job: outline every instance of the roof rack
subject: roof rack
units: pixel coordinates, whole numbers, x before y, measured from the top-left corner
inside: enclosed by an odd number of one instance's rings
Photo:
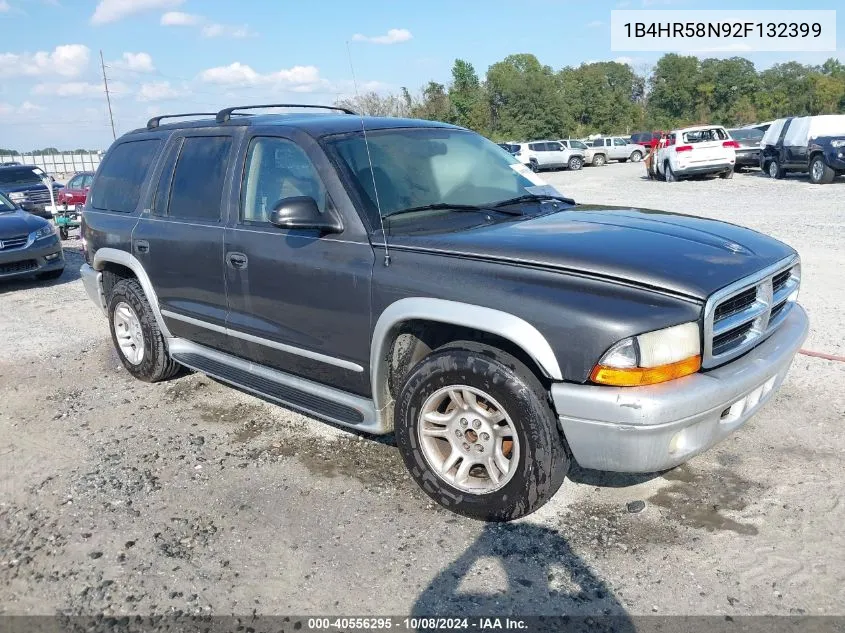
[[[158,128],[162,119],[169,118],[178,118],[194,116],[214,116],[217,114],[213,112],[195,112],[191,113],[176,114],[166,115],[162,115],[151,118],[147,123],[146,128],[150,130]]]
[[[330,106],[307,104],[267,104],[263,105],[252,105],[231,107],[220,110],[216,115],[216,120],[219,124],[227,122],[235,111],[249,109],[282,108],[294,108],[323,109],[337,111],[352,115],[357,115],[357,113],[346,108],[335,106]]]

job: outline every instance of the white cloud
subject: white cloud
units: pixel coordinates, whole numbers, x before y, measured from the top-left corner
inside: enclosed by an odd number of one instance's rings
[[[357,32],[353,37],[353,41],[374,43],[375,44],[394,44],[404,42],[409,40],[413,37],[410,31],[406,29],[389,29],[387,34],[378,36],[366,36]]]
[[[4,116],[11,115],[25,115],[45,111],[44,107],[25,100],[20,106],[15,106],[9,103],[0,103],[0,115]]]
[[[11,8],[9,4],[8,4],[7,0],[0,0],[0,13],[10,12]]]
[[[70,97],[92,97],[101,98],[104,93],[104,89],[103,84],[79,81],[74,82],[52,83],[43,83],[35,85],[32,90],[32,94],[43,96]],[[111,96],[114,98],[119,98],[127,93],[128,87],[121,82],[113,82],[109,84]]]
[[[173,11],[165,13],[161,16],[160,24],[164,26],[196,26],[203,22],[204,18],[199,15]]]
[[[240,26],[220,24],[215,23],[204,26],[202,30],[202,35],[207,38],[226,37],[234,38],[238,39],[252,36],[253,34],[246,25]]]
[[[228,86],[241,86],[274,85],[288,89],[295,92],[309,92],[328,84],[320,77],[318,68],[314,66],[295,66],[291,68],[264,74],[259,73],[249,66],[239,62],[235,62],[229,65],[207,69],[200,74],[200,78],[203,82]]]
[[[67,77],[72,77],[78,75],[87,67],[90,57],[90,51],[87,46],[76,44],[57,46],[52,52],[40,51],[33,54],[27,53],[18,54],[10,53],[0,53],[0,76],[35,76],[55,74]]]
[[[128,52],[124,52],[121,60],[109,62],[109,65],[117,69],[146,73],[155,72],[155,67],[153,64],[152,58],[148,53],[142,52],[136,53]]]
[[[612,60],[613,61],[617,63],[626,65],[630,65],[634,62],[633,58],[626,56],[619,56],[621,57],[617,57]]]
[[[587,29],[588,28],[598,28],[604,25],[604,22],[600,20],[595,20],[586,24]]]
[[[187,91],[173,87],[169,81],[162,81],[142,84],[138,96],[138,100],[148,102],[170,100],[184,96]]]
[[[185,0],[100,0],[90,20],[91,24],[98,25],[115,22],[134,14],[153,10],[157,10],[173,8],[179,6]]]

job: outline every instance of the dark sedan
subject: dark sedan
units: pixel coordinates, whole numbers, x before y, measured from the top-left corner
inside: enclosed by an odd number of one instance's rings
[[[759,167],[761,151],[760,145],[764,132],[754,126],[747,128],[739,128],[727,130],[733,140],[737,141],[739,147],[735,149],[736,157],[735,169],[738,170],[744,167]]]
[[[61,244],[54,225],[50,222],[22,210],[4,195],[0,192],[0,280],[29,276],[33,275],[40,279],[55,279],[61,276],[65,263]]]

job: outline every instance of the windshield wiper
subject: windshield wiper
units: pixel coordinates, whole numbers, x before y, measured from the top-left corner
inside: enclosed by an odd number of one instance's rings
[[[501,209],[462,204],[440,203],[433,203],[435,204],[424,205],[395,210],[382,216],[386,218],[402,214],[431,210],[452,210],[462,212],[502,213],[509,215],[522,215],[522,212]]]
[[[551,200],[563,202],[570,204],[576,204],[573,199],[560,196],[541,194],[526,194],[498,202],[493,205],[494,208],[503,207],[522,202],[535,201],[551,201]]]

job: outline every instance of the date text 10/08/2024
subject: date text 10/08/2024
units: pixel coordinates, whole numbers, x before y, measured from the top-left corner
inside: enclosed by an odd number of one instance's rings
[[[481,617],[469,618],[419,617],[392,618],[388,617],[382,618],[309,618],[307,624],[308,630],[319,631],[352,630],[394,630],[405,631],[430,630],[434,631],[459,630],[526,630],[530,627],[525,620],[516,618]]]

